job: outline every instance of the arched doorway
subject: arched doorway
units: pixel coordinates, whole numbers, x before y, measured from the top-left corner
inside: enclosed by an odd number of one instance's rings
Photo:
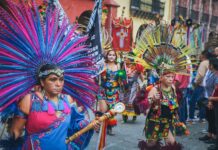
[[[83,12],[82,12],[80,16],[77,18],[77,22],[79,25],[79,27],[80,31],[84,33],[85,32],[89,22],[90,16],[91,18],[92,10],[87,10]]]

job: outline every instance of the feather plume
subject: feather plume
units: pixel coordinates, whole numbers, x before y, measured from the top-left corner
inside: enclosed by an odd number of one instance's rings
[[[77,25],[70,25],[66,17],[63,19],[62,24],[59,24],[59,18],[60,10],[57,8],[52,8],[47,7],[45,19],[43,21],[37,7],[35,1],[30,1],[28,2],[22,1],[18,4],[14,4],[11,0],[7,0],[7,10],[1,7],[0,8],[0,91],[0,111],[2,111],[12,103],[16,101],[22,96],[26,94],[37,82],[37,75],[41,66],[45,64],[56,64],[65,71],[65,80],[64,91],[83,104],[90,106],[93,104],[97,87],[90,77],[92,76],[95,70],[93,67],[93,59],[91,55],[89,55],[89,50],[84,44],[87,38],[84,36],[80,36],[76,33]]]
[[[177,39],[174,35],[174,31],[171,31],[169,26],[165,24],[161,24],[157,26],[149,25],[148,25],[142,33],[140,38],[139,39],[136,44],[136,48],[133,51],[135,55],[136,56],[127,56],[133,59],[134,57],[135,62],[137,62],[144,66],[145,68],[150,69],[152,68],[157,69],[163,71],[164,69],[173,71],[179,73],[187,73],[187,66],[191,64],[187,62],[187,57],[191,52],[193,50],[186,46],[184,41]],[[169,68],[163,68],[165,67],[171,67]]]

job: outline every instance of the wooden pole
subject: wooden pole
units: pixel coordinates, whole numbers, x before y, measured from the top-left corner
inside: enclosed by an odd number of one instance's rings
[[[96,124],[100,123],[109,118],[115,115],[116,113],[116,111],[112,109],[113,110],[111,110],[103,115],[104,116],[99,117],[99,118],[98,120],[94,120],[87,126],[74,134],[67,139],[66,142],[67,144],[72,141],[74,140],[83,134],[91,129],[93,129]]]

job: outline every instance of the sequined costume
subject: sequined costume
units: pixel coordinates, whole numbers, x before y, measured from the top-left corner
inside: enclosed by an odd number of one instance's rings
[[[155,102],[152,103],[148,115],[146,119],[145,128],[145,135],[147,140],[155,140],[155,141],[159,140],[163,138],[167,138],[169,131],[169,129],[174,136],[175,134],[175,123],[177,120],[178,119],[177,117],[178,101],[177,103],[176,93],[173,87],[172,87],[170,92],[168,92],[160,91],[161,97],[161,98],[159,101]],[[155,88],[160,89],[159,85],[156,85]]]
[[[169,25],[162,23],[156,25],[148,25],[141,35],[141,36],[135,47],[133,55],[130,55],[130,58],[134,59],[136,63],[143,65],[147,69],[154,69],[158,74],[158,79],[167,74],[177,74],[190,75],[187,69],[189,65],[192,65],[188,61],[186,56],[190,54],[192,50],[187,46],[185,42],[180,39],[177,39],[175,35],[175,28],[173,28]],[[173,136],[175,132],[175,122],[177,114],[178,103],[176,97],[175,90],[171,90],[168,94],[161,91],[161,88],[157,87],[157,90],[154,86],[151,90],[148,95],[148,99],[150,101],[151,107],[149,111],[148,116],[146,120],[145,131],[146,137],[148,141],[141,141],[139,147],[143,149],[144,148],[148,147],[149,140],[154,140],[157,144],[159,139],[166,138],[169,140],[164,142],[169,143],[173,146],[176,145],[180,148],[176,149],[180,150],[181,148],[181,145],[174,141],[174,136],[170,140],[168,136],[169,130],[172,131]],[[161,93],[162,97],[158,101],[155,97]],[[149,95],[154,91],[157,93],[153,93],[150,98]],[[168,149],[172,149],[170,147],[171,145],[169,145]],[[162,85],[162,81],[160,80],[160,84]]]
[[[49,150],[54,149],[59,150],[66,149],[70,150],[75,149],[84,149],[88,144],[93,134],[93,130],[86,133],[79,138],[68,144],[65,143],[66,137],[70,136],[74,133],[85,127],[88,123],[90,122],[84,119],[84,115],[78,112],[76,107],[70,104],[67,98],[67,95],[61,95],[57,104],[52,101],[45,98],[43,100],[38,97],[35,93],[32,93],[31,98],[31,110],[28,116],[24,115],[21,111],[18,111],[16,117],[22,117],[25,119],[27,119],[26,128],[25,140],[23,145],[22,150],[28,150],[32,149],[36,150],[40,149],[45,150]]]
[[[133,105],[134,100],[136,99],[137,93],[139,90],[139,88],[138,79],[141,73],[144,69],[141,65],[135,64],[127,65],[127,73],[128,83],[128,87],[125,92],[124,95],[123,103],[125,104],[126,108],[124,112],[122,113],[124,122],[126,122],[128,118],[128,116],[133,117],[133,121],[135,121],[137,115],[134,110]]]
[[[106,64],[106,69],[105,71],[101,73],[101,87],[100,92],[98,96],[98,100],[106,100],[106,102],[109,107],[109,109],[113,108],[113,107],[116,103],[120,101],[121,100],[119,100],[120,88],[126,88],[124,87],[126,84],[126,74],[124,70],[120,70],[114,71],[110,70]],[[114,126],[117,125],[117,121],[115,118],[111,118],[108,122],[109,127],[110,126]]]
[[[19,108],[16,104],[24,96],[32,90],[35,86],[39,84],[40,76],[49,75],[49,71],[40,72],[40,69],[46,65],[56,65],[58,69],[50,70],[54,75],[59,74],[58,68],[64,72],[64,78],[63,93],[66,93],[81,105],[83,105],[85,110],[89,110],[95,102],[95,97],[98,90],[98,86],[93,81],[90,77],[94,75],[95,69],[92,65],[96,63],[94,56],[90,55],[83,55],[91,52],[85,43],[88,37],[79,35],[77,29],[77,25],[71,24],[62,9],[58,7],[45,7],[45,12],[41,12],[38,8],[35,0],[29,1],[21,0],[17,3],[14,3],[14,0],[4,0],[4,7],[0,4],[0,57],[0,84],[1,93],[0,104],[0,118],[5,114],[9,116],[15,112],[9,112],[11,105],[15,105],[15,110]],[[83,115],[77,112],[77,108],[69,104],[65,95],[59,97],[57,104],[44,98],[42,100],[36,95],[32,94],[29,106],[30,106],[29,113],[25,112],[22,113],[22,109],[17,113],[15,117],[23,117],[14,120],[25,122],[21,128],[25,127],[25,144],[23,144],[23,149],[45,150],[74,149],[83,149],[87,146],[92,134],[85,135],[68,145],[65,143],[65,139],[88,124]],[[17,145],[12,144],[8,146],[13,146],[18,149]],[[17,127],[16,121],[11,124]],[[29,115],[25,117],[24,113]],[[9,141],[14,139],[10,138]]]

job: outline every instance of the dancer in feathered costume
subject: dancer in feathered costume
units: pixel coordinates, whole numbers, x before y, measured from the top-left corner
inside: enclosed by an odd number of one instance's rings
[[[176,90],[173,84],[175,74],[186,74],[186,66],[190,65],[186,62],[186,56],[190,51],[190,49],[184,45],[182,41],[179,41],[173,38],[173,32],[170,31],[168,25],[161,24],[155,27],[151,26],[147,27],[141,37],[134,51],[138,57],[130,57],[135,59],[135,61],[139,63],[145,67],[157,70],[159,77],[159,82],[149,91],[147,99],[150,104],[150,109],[147,116],[144,131],[145,129],[146,142],[142,141],[139,143],[139,147],[144,150],[145,149],[173,149],[177,150],[181,149],[181,145],[177,144],[175,138],[175,123],[178,119],[177,109],[179,108],[176,94]],[[160,140],[165,139],[165,146],[157,146]]]
[[[130,59],[125,59],[125,63],[127,75],[128,87],[125,91],[124,95],[123,102],[125,105],[125,110],[122,114],[123,120],[125,122],[127,122],[128,118],[131,117],[133,122],[136,121],[137,115],[139,115],[135,113],[133,105],[133,102],[135,102],[137,97],[137,94],[140,88],[138,81],[139,78],[143,83],[144,79],[144,67],[138,64],[132,63],[132,60]]]
[[[89,51],[84,44],[87,38],[79,36],[76,32],[76,26],[70,25],[66,17],[64,17],[61,24],[58,22],[60,11],[58,8],[53,8],[47,7],[44,22],[42,19],[34,1],[28,2],[21,1],[19,4],[14,4],[12,1],[8,0],[6,7],[0,7],[0,87],[1,91],[0,98],[0,112],[5,111],[7,107],[21,99],[17,105],[18,110],[15,115],[10,132],[14,139],[20,137],[25,126],[25,140],[22,149],[38,149],[49,150],[53,149],[57,150],[62,149],[83,149],[87,146],[94,131],[90,131],[73,142],[66,144],[65,139],[88,124],[88,120],[85,120],[84,115],[78,111],[76,103],[82,104],[86,108],[91,107],[94,101],[97,87],[90,78],[93,74],[93,58],[89,55]],[[28,94],[29,91],[37,85],[43,89]]]

